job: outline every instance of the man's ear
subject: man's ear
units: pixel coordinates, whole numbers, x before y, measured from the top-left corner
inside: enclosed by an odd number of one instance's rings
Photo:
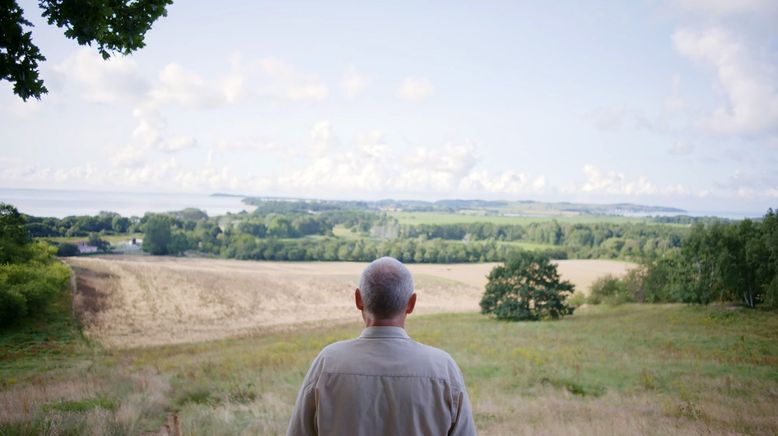
[[[355,300],[356,308],[361,311],[365,310],[364,309],[364,306],[359,288],[357,288],[355,292]]]
[[[409,299],[406,308],[406,314],[411,314],[413,311],[415,307],[417,297],[417,293],[413,293]]]

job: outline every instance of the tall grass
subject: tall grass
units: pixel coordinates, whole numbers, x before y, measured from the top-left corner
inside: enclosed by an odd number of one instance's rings
[[[416,340],[448,350],[463,369],[480,434],[778,434],[778,314],[724,307],[625,305],[617,307],[589,307],[560,322],[503,323],[475,314],[453,314],[410,317],[407,330]],[[56,365],[35,365],[36,354],[18,354],[0,360],[0,375],[14,379],[5,383],[0,394],[0,434],[48,433],[53,434],[136,434],[147,431],[179,431],[183,434],[283,434],[295,396],[312,357],[326,344],[358,335],[361,326],[354,324],[195,344],[108,351],[91,348],[75,335],[68,355]]]

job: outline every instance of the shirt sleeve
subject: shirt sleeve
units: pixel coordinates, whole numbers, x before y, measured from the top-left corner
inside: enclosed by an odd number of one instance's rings
[[[321,353],[313,362],[303,382],[295,403],[287,431],[287,436],[311,436],[318,435],[316,402],[316,382],[320,371]]]
[[[451,358],[451,362],[454,378],[461,388],[457,392],[457,400],[456,418],[448,433],[451,436],[476,436],[476,430],[472,414],[472,410],[468,394],[465,385],[462,373],[455,361]]]

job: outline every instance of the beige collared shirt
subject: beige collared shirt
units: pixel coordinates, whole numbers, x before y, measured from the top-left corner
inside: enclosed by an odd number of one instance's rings
[[[471,409],[462,374],[455,362],[446,352],[414,341],[399,327],[367,327],[359,338],[335,343],[324,348],[313,362],[296,400],[287,435],[475,435],[475,430]]]

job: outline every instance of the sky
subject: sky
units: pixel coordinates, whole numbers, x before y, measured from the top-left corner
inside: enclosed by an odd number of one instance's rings
[[[39,101],[22,102],[5,81],[0,84],[0,187],[146,192],[213,192],[334,199],[437,199],[464,198],[654,204],[694,210],[763,212],[778,205],[778,25],[778,2],[772,0],[520,1],[392,1],[244,1],[176,1],[146,36],[146,47],[130,55],[101,60],[95,47],[82,47],[42,19],[36,1],[19,1],[33,25],[33,39],[47,59],[40,69],[49,92]]]

